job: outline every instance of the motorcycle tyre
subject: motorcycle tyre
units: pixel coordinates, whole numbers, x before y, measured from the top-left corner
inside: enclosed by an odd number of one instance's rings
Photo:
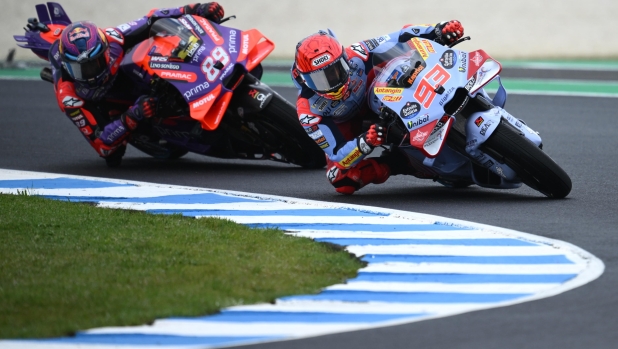
[[[165,160],[173,160],[178,159],[187,154],[188,150],[181,148],[179,148],[169,144],[165,146],[169,151],[167,155],[158,154],[147,148],[139,145],[135,143],[131,142],[130,144],[134,147],[142,152],[147,154],[151,156],[156,159]]]
[[[298,121],[296,110],[291,104],[278,94],[274,94],[270,102],[260,114],[267,121],[272,125],[266,125],[283,144],[279,152],[289,162],[304,168],[313,169],[323,168],[326,164],[326,159],[324,151],[318,146],[314,140],[309,137]]]
[[[126,150],[126,146],[123,145],[118,149],[110,155],[104,158],[106,162],[106,165],[110,168],[117,168],[121,165],[122,161],[122,157],[124,156]]]
[[[481,150],[491,153],[492,150],[503,157],[501,160],[514,170],[525,184],[551,198],[564,198],[569,194],[572,188],[572,183],[570,178],[563,169],[538,147],[511,126],[502,121],[493,133],[481,147]],[[489,151],[483,148],[489,148]]]

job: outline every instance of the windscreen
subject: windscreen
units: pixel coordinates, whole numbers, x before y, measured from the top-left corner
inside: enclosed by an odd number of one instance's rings
[[[376,80],[382,82],[385,86],[392,87],[402,87],[406,88],[411,86],[417,75],[425,68],[426,64],[421,55],[406,42],[397,44],[385,52],[378,53],[374,52],[372,61],[376,71]]]
[[[172,56],[179,57],[177,58],[185,59],[192,56],[202,43],[202,41],[199,37],[195,36],[193,32],[186,28],[178,19],[167,18],[157,20],[152,26],[150,33],[150,37],[176,38],[177,44],[176,49],[172,52]]]

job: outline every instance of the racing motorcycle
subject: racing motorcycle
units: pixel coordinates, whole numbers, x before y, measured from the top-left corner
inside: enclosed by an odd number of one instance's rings
[[[374,63],[377,72],[368,94],[374,110],[381,110],[382,123],[387,127],[387,142],[391,144],[390,151],[397,151],[405,154],[409,162],[410,173],[416,177],[433,179],[449,187],[465,187],[475,184],[485,188],[504,189],[519,188],[523,183],[551,198],[565,198],[573,188],[570,178],[542,149],[543,145],[540,136],[523,121],[504,110],[507,94],[500,80],[501,64],[482,50],[468,52],[452,49],[454,45],[470,38],[466,37],[447,47],[425,39],[415,38],[398,44],[384,53],[374,53]],[[498,81],[499,88],[492,99],[482,88],[491,81]]]
[[[156,116],[140,123],[129,139],[129,144],[147,154],[159,159],[176,159],[190,152],[221,158],[266,159],[295,164],[307,168],[320,168],[325,166],[324,152],[307,135],[297,121],[295,107],[260,80],[262,73],[261,62],[274,50],[274,44],[256,29],[243,31],[218,24],[198,16],[184,15],[176,19],[162,18],[152,24],[149,38],[128,50],[120,63],[120,69],[134,90],[157,97],[159,101]],[[25,36],[13,36],[21,47],[30,49],[39,57],[46,60],[52,43],[59,38],[62,31],[71,21],[59,3],[36,4],[37,18],[28,19]],[[135,101],[134,97],[122,106],[111,103],[98,113],[107,116],[113,108],[124,110]],[[119,166],[124,151],[106,158],[109,167]],[[52,82],[51,69],[47,67],[41,71],[41,79]],[[102,126],[113,120],[97,120]],[[108,30],[109,35],[118,35],[115,29]]]

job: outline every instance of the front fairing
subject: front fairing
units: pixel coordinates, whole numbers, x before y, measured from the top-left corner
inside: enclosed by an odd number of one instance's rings
[[[458,88],[464,88],[471,93],[475,93],[498,74],[500,66],[482,51],[476,51],[469,53],[446,47],[427,39],[413,38],[407,42],[401,43],[384,53],[375,55],[373,61],[376,71],[376,77],[370,89],[370,107],[378,113],[385,107],[397,114],[409,132],[409,140],[411,145],[421,150],[429,157],[435,157],[439,153],[453,121],[444,108],[453,98]]]
[[[213,130],[217,128],[232,97],[232,92],[242,80],[246,73],[257,66],[274,48],[273,43],[256,30],[243,31],[219,25],[197,16],[185,15],[177,19],[167,18],[157,20],[152,26],[151,37],[135,47],[123,62],[123,69],[139,83],[148,84],[155,75],[167,81],[177,89],[188,105],[191,117],[199,121],[204,129]]]

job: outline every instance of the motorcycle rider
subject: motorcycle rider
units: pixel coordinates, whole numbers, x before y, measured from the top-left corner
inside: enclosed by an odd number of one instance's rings
[[[407,41],[414,37],[428,39],[442,45],[453,43],[463,36],[464,29],[459,21],[453,20],[432,25],[406,25],[399,31],[353,44],[345,48],[341,45],[331,32],[320,31],[305,38],[297,44],[294,64],[291,69],[294,82],[298,89],[297,110],[299,121],[309,135],[325,151],[328,160],[326,173],[329,181],[338,193],[351,194],[370,183],[379,184],[384,182],[392,175],[403,174],[409,171],[405,159],[396,152],[391,153],[384,151],[381,157],[366,158],[375,148],[385,143],[385,131],[377,116],[378,110],[371,110],[367,101],[368,89],[375,77],[373,54],[384,52],[398,43]],[[372,124],[367,131],[363,132],[363,122]]]
[[[110,167],[118,166],[124,153],[128,136],[142,119],[152,117],[156,109],[156,98],[148,96],[130,83],[129,78],[120,72],[119,67],[126,51],[147,38],[153,23],[159,18],[176,18],[186,14],[201,16],[219,24],[224,15],[223,7],[216,2],[191,4],[176,8],[153,9],[146,16],[131,22],[103,30],[90,21],[75,22],[66,27],[52,46],[49,52],[56,96],[60,109],[70,118],[101,157],[105,158]]]

